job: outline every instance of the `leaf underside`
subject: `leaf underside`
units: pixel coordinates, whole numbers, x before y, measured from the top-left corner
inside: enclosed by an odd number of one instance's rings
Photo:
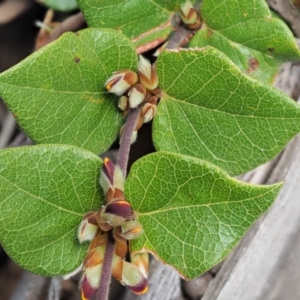
[[[0,150],[0,212],[0,242],[9,256],[20,266],[34,273],[49,276],[66,274],[77,268],[82,262],[87,250],[87,244],[79,245],[76,236],[78,227],[83,216],[88,212],[98,209],[102,203],[104,198],[98,184],[99,175],[102,164],[101,160],[93,154],[77,147],[62,145],[42,145],[4,150]]]
[[[132,252],[148,251],[153,253],[157,258],[174,267],[186,278],[191,279],[196,277],[210,268],[226,257],[256,219],[267,210],[275,198],[280,188],[280,184],[269,186],[256,186],[243,183],[229,177],[220,169],[206,162],[186,156],[164,152],[159,152],[143,157],[133,165],[126,183],[126,195],[135,210],[144,229],[144,235],[136,240],[132,241]]]

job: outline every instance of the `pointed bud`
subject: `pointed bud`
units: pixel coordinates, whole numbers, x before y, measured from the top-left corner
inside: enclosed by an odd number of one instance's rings
[[[103,167],[101,171],[99,183],[102,188],[104,192],[105,195],[109,189],[112,189],[113,191],[113,177],[115,169],[115,167],[113,163],[108,158],[104,158],[103,165]]]
[[[138,220],[130,220],[132,221],[127,221],[122,224],[121,225],[121,231],[120,235],[127,240],[131,240],[139,238],[144,232],[142,226]]]
[[[126,221],[127,218],[131,215],[132,211],[130,204],[125,200],[116,200],[114,201],[109,203],[105,206],[102,209],[100,213],[100,218],[99,225],[102,230],[106,230],[104,229],[101,223],[106,223],[113,227],[119,226]]]
[[[112,202],[107,205],[105,209],[105,213],[112,214],[119,216],[125,219],[126,218],[130,215],[132,210],[130,205],[128,201],[124,200],[117,200],[113,202]]]
[[[156,71],[154,66],[151,65],[150,61],[141,55],[139,57],[138,70],[139,78],[142,85],[147,89],[151,91],[156,89],[158,85],[158,79]]]
[[[84,274],[80,282],[81,295],[82,299],[83,300],[89,300],[93,298],[96,295],[97,291],[97,287],[95,287],[91,286],[86,277],[85,274]]]
[[[181,7],[181,18],[184,24],[186,24],[188,28],[193,29],[200,28],[201,22],[200,17],[196,10],[190,1],[187,0],[185,4]]]
[[[111,93],[113,93],[120,96],[124,93],[133,85],[137,83],[138,79],[138,77],[136,73],[129,70],[122,70],[124,71],[120,71],[113,73],[113,75],[105,82],[105,86],[107,90]]]
[[[118,107],[121,111],[125,111],[129,109],[129,103],[128,98],[127,96],[123,96],[119,98],[118,103]]]
[[[124,175],[119,165],[115,165],[115,169],[113,177],[113,181],[114,187],[118,189],[123,192],[124,192],[124,188],[125,180]]]
[[[140,115],[143,119],[144,123],[148,123],[149,122],[153,119],[157,112],[157,106],[152,104],[148,102],[144,104],[141,110]]]
[[[96,235],[97,232],[99,227],[95,225],[90,223],[88,219],[85,219],[81,221],[78,231],[77,237],[80,243],[86,242],[88,241],[92,241]]]
[[[147,92],[144,86],[140,84],[135,84],[130,90],[128,94],[129,98],[129,104],[130,108],[135,108],[143,102],[145,98]]]
[[[120,190],[121,195],[124,190],[124,186],[125,180],[124,176],[119,166],[118,165],[114,165],[108,158],[105,158],[103,164],[103,168],[100,175],[100,179],[99,182],[106,196],[109,193],[112,198],[114,194],[119,192],[114,190],[116,189],[116,188]],[[111,199],[106,199],[109,200]]]
[[[122,280],[123,264],[123,259],[117,255],[115,253],[113,257],[112,268],[112,275],[116,280],[120,281]]]
[[[125,285],[128,288],[134,293],[137,294],[142,294],[148,291],[148,283],[147,278],[143,276],[143,275],[137,267],[131,263],[124,261],[123,262],[123,268],[121,284]]]
[[[142,252],[144,253],[136,253],[131,257],[131,261],[141,272],[144,276],[146,278],[148,277],[149,261],[149,254],[146,252]]]
[[[140,271],[136,266],[131,263],[125,261],[116,255],[114,255],[112,266],[112,276],[119,281],[133,292],[137,294],[142,294],[146,292],[148,288],[148,284],[147,279]]]
[[[89,252],[85,260],[84,265],[84,272],[82,276],[81,283],[80,282],[82,297],[84,299],[90,299],[96,294],[100,281],[103,265],[103,261],[104,259],[106,246],[104,245],[102,246],[96,247],[93,251]]]

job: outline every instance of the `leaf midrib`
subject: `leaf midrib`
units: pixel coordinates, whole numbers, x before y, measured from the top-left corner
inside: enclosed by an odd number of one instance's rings
[[[178,207],[173,207],[162,209],[160,209],[145,213],[138,212],[139,217],[140,216],[150,216],[156,214],[164,213],[170,211],[186,209],[198,208],[205,207],[211,209],[212,206],[227,204],[243,203],[244,202],[257,199],[258,198],[263,197],[268,194],[273,192],[273,190],[280,186],[278,184],[273,187],[273,188],[268,190],[265,192],[258,195],[254,197],[242,199],[243,200],[227,201],[217,202],[213,203],[203,204],[198,204]],[[142,204],[143,200],[141,200]]]

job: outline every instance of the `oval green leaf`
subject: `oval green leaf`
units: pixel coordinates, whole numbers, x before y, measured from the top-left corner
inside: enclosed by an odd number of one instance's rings
[[[174,11],[178,10],[183,1],[179,0],[148,1],[142,0],[129,1],[117,0],[97,0],[91,1],[81,0],[77,0],[79,6],[84,15],[87,22],[90,27],[95,27],[112,28],[120,30],[127,36],[132,39],[136,39],[135,43],[140,47],[144,43],[149,43],[157,39],[165,38],[172,28],[163,26],[170,19]],[[159,29],[162,25],[162,30]]]
[[[257,218],[270,207],[280,188],[280,184],[269,186],[256,186],[243,183],[229,177],[221,170],[206,162],[185,156],[163,152],[160,152],[143,157],[133,165],[126,183],[126,196],[135,210],[144,229],[144,235],[132,242],[132,252],[151,251],[157,258],[174,267],[186,278],[191,279],[198,276],[225,258]]]
[[[283,60],[295,60],[300,58],[300,52],[292,34],[286,24],[277,18],[273,17],[265,0],[236,1],[226,0],[221,2],[212,0],[204,0],[201,8],[201,12],[203,20],[202,28],[196,34],[189,44],[190,47],[198,47],[211,46],[225,53],[245,74],[262,82],[268,83],[272,83]]]
[[[49,143],[70,144],[87,149],[97,154],[106,150],[117,136],[122,118],[117,108],[116,97],[108,94],[104,88],[104,84],[108,77],[116,70],[125,69],[137,70],[137,56],[131,42],[122,34],[110,29],[88,29],[75,33],[66,33],[61,38],[38,51],[14,67],[0,75],[0,94],[17,119],[18,123],[36,143]]]
[[[102,163],[100,159],[92,153],[76,147],[63,145],[42,145],[40,146],[24,147],[5,150],[0,151],[0,241],[8,255],[20,266],[34,273],[49,276],[66,274],[74,270],[82,263],[87,250],[87,244],[79,245],[76,236],[78,227],[83,216],[88,212],[98,209],[102,203],[104,198],[99,186],[98,181]]]
[[[179,153],[208,161],[222,168],[232,175],[237,175],[256,167],[272,158],[281,151],[285,145],[300,129],[300,107],[292,100],[274,88],[259,83],[242,74],[232,62],[222,52],[210,47],[194,50],[164,51],[159,57],[157,63],[157,70],[161,87],[163,91],[157,114],[154,120],[153,137],[156,149]]]
[[[299,59],[300,55],[298,47],[290,30],[281,20],[273,17],[265,0],[225,0],[221,2],[217,0],[204,0],[201,6],[201,14],[208,27],[215,30],[228,39],[245,46],[276,57],[283,60]]]

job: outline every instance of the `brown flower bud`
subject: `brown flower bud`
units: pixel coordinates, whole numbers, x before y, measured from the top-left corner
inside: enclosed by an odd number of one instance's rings
[[[144,276],[146,278],[148,277],[149,261],[149,254],[146,252],[142,252],[144,253],[136,253],[131,257],[131,261],[140,271]]]
[[[140,115],[143,119],[144,123],[148,123],[149,122],[153,119],[157,112],[157,106],[152,104],[148,102],[146,102],[143,106],[141,110]]]
[[[128,94],[129,98],[129,104],[130,108],[135,108],[143,102],[145,98],[147,92],[144,86],[140,84],[135,84],[130,90]]]
[[[91,299],[96,294],[99,284],[100,284],[101,274],[102,271],[106,245],[101,245],[103,246],[99,246],[88,252],[88,254],[85,260],[83,270],[84,270],[80,284],[82,296],[82,299]]]
[[[119,281],[133,292],[137,294],[142,294],[146,292],[148,288],[148,284],[147,279],[140,271],[136,266],[131,263],[125,261],[116,255],[114,255],[112,267],[112,276]]]
[[[131,221],[127,221],[121,224],[121,231],[120,235],[127,240],[131,240],[139,238],[144,232],[142,226],[138,220],[129,220]]]
[[[129,108],[129,103],[128,98],[127,96],[123,96],[119,98],[118,104],[118,108],[122,111],[127,111]]]
[[[108,226],[108,231],[112,226],[113,227],[119,226],[126,221],[127,218],[131,215],[132,211],[130,204],[125,200],[119,199],[108,203],[105,207],[104,205],[100,213],[99,221],[99,225],[101,229],[105,231],[105,227],[101,226],[106,223],[111,226],[111,227],[109,227]]]
[[[124,200],[117,200],[113,202],[112,202],[107,205],[105,209],[105,213],[112,214],[125,218],[126,218],[130,215],[132,210],[130,205],[128,201]]]
[[[158,79],[156,71],[154,66],[152,65],[151,65],[150,61],[141,55],[139,57],[138,69],[138,73],[140,81],[141,84],[147,89],[151,91],[156,89],[158,85]]]
[[[123,267],[121,283],[131,290],[133,293],[138,294],[142,294],[147,292],[148,288],[148,283],[147,278],[143,276],[143,275],[137,267],[131,263],[124,261],[123,262]]]
[[[113,93],[120,96],[126,92],[130,87],[138,82],[138,77],[136,73],[129,70],[124,70],[122,71],[114,72],[112,76],[105,82],[105,86],[107,90],[111,93]]]
[[[105,158],[103,164],[103,168],[100,175],[100,179],[99,182],[106,196],[109,191],[112,197],[114,193],[116,188],[120,190],[122,192],[124,191],[124,187],[125,179],[123,174],[119,166],[118,165],[114,165],[108,158]]]
[[[80,243],[82,243],[88,241],[92,241],[94,238],[98,230],[98,226],[95,225],[90,223],[88,219],[83,219],[85,220],[82,220],[79,227],[77,236]]]
[[[185,4],[181,7],[181,18],[184,24],[186,24],[188,28],[192,29],[196,29],[200,28],[201,24],[201,21],[200,16],[190,1],[187,0]]]

